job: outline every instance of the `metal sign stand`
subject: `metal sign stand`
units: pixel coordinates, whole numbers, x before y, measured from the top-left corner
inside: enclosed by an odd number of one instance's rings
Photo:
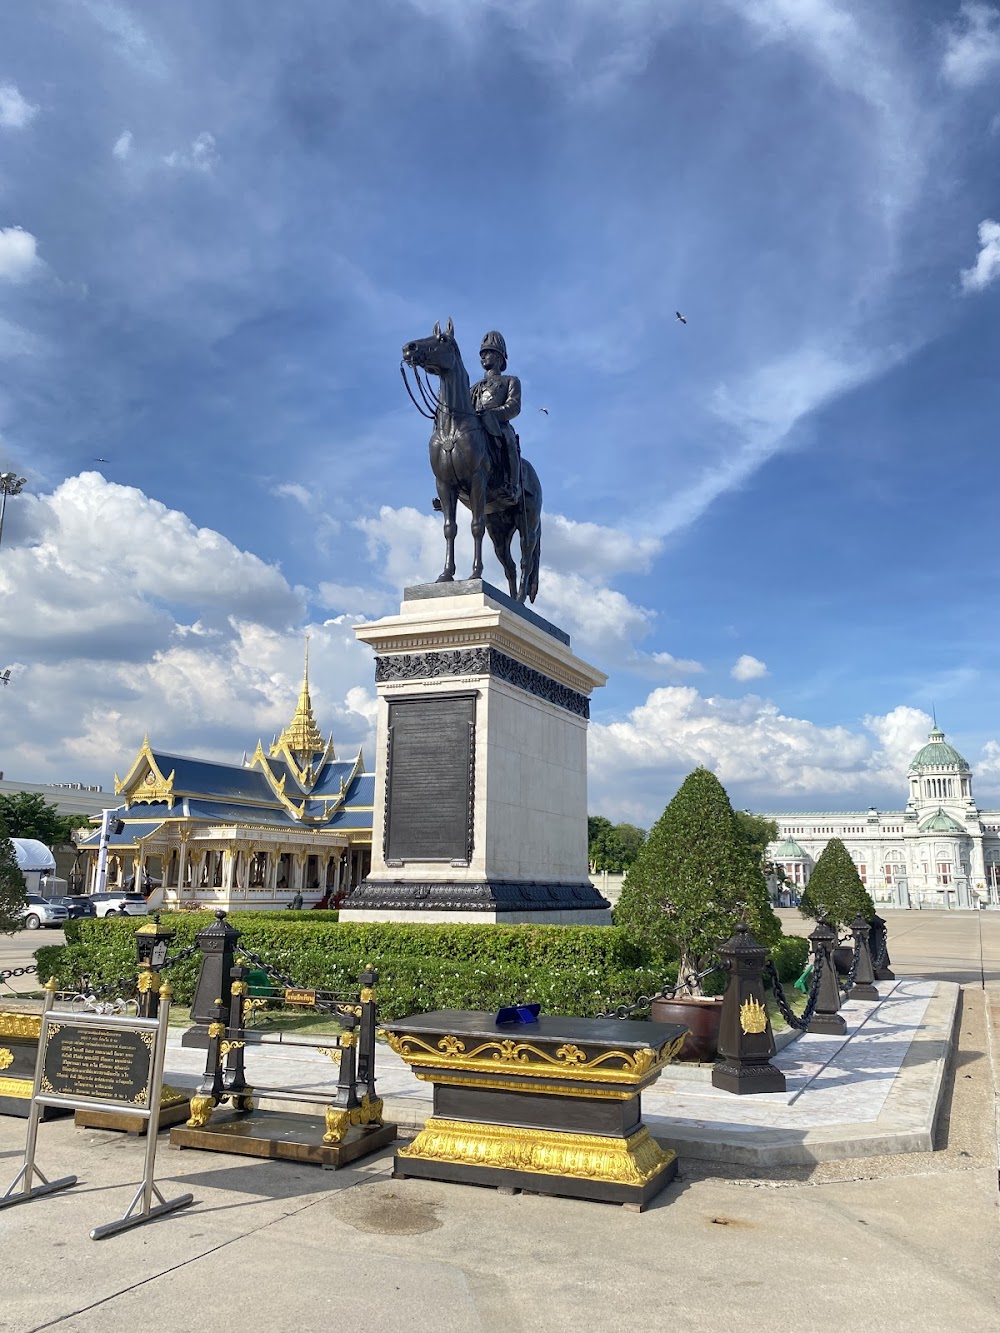
[[[53,1010],[56,984],[54,978],[47,983],[23,1165],[12,1183],[0,1198],[0,1209],[77,1184],[76,1175],[49,1182],[34,1162],[41,1109],[46,1105],[78,1110],[80,1106],[132,1115],[148,1121],[143,1181],[123,1216],[116,1221],[93,1228],[89,1235],[95,1240],[120,1232],[193,1202],[193,1195],[188,1192],[166,1201],[155,1183],[154,1170],[168,1021],[172,991],[168,982],[160,990],[159,1014],[156,1019],[135,1018],[112,1015],[88,1015],[83,1026],[95,1029],[121,1029],[134,1033],[154,1033],[149,1090],[146,1106],[98,1102],[89,1097],[85,1099],[56,1095],[42,1090],[47,1042],[52,1021],[79,1017],[74,1011]],[[40,1186],[33,1183],[36,1177],[42,1180]]]

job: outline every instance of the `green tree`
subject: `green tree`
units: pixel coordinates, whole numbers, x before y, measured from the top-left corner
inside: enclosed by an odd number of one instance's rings
[[[695,973],[707,966],[744,916],[757,940],[769,946],[780,937],[781,927],[770,906],[759,858],[749,846],[724,789],[714,774],[701,767],[688,776],[651,831],[642,850],[628,874],[615,914],[615,922],[626,927],[643,945],[662,956],[679,958],[681,974]]]
[[[610,820],[602,816],[588,816],[588,858],[592,871],[599,872],[612,869],[609,862],[615,859],[614,828]]]
[[[0,834],[0,934],[11,934],[21,929],[23,922],[22,910],[26,904],[25,882],[16,860],[14,849],[9,837]]]
[[[767,846],[778,838],[778,826],[776,821],[744,811],[733,811],[740,832],[759,863],[764,864]]]
[[[588,856],[592,871],[599,872],[620,873],[627,870],[635,860],[646,840],[646,834],[643,829],[628,823],[613,824],[604,816],[588,816]]]
[[[637,858],[646,842],[647,837],[646,830],[626,822],[615,825],[615,832],[619,847],[620,857],[620,869],[625,872],[630,868]]]
[[[87,824],[86,817],[75,815],[65,816],[59,814],[57,806],[46,802],[40,793],[20,792],[0,795],[0,828],[4,829],[9,837],[36,839],[49,847],[59,846],[71,842],[73,830]]]
[[[819,857],[801,897],[800,910],[803,915],[815,919],[825,917],[837,928],[848,926],[859,912],[869,922],[875,914],[874,903],[861,881],[855,864],[840,838],[831,838]]]

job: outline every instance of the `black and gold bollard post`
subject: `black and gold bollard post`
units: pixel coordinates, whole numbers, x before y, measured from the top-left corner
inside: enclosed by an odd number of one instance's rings
[[[216,921],[196,935],[196,943],[201,954],[201,962],[191,1006],[191,1019],[196,1026],[184,1033],[181,1044],[186,1047],[204,1048],[208,1041],[207,1028],[219,1020],[225,1025],[229,1023],[231,974],[235,961],[235,951],[241,933],[228,923],[225,911],[220,909],[215,912]],[[216,1010],[221,1004],[221,1012]]]
[[[369,964],[360,976],[360,990],[361,1012],[358,1033],[357,1096],[363,1100],[366,1095],[370,1101],[376,1100],[375,1083],[376,987],[379,974]]]
[[[859,913],[854,919],[851,925],[858,962],[855,974],[855,982],[847,998],[851,1000],[876,1001],[880,999],[879,993],[873,984],[875,979],[869,944],[870,934],[870,926],[866,919]]]
[[[342,1018],[344,1030],[339,1039],[341,1051],[338,1087],[333,1102],[326,1108],[323,1144],[332,1146],[342,1144],[349,1130],[356,1127],[367,1133],[382,1128],[383,1101],[375,1096],[375,1010],[377,974],[369,965],[362,974],[360,980],[360,1004]]]
[[[784,1074],[769,1062],[776,1050],[769,1016],[767,1012],[762,974],[768,952],[751,935],[746,923],[737,926],[735,933],[719,951],[729,976],[722,1007],[718,1048],[721,1059],[715,1066],[712,1075],[712,1086],[737,1094],[748,1094],[785,1091]]]
[[[841,1013],[841,993],[832,954],[838,942],[836,931],[824,920],[820,920],[809,938],[814,960],[814,968],[821,968],[817,1004],[806,1032],[828,1035],[846,1035],[846,1023]]]
[[[222,1046],[226,1033],[226,1024],[222,1015],[229,1010],[220,997],[213,1007],[213,1016],[207,1027],[207,1038],[208,1042],[205,1073],[196,1093],[191,1099],[191,1114],[186,1123],[188,1127],[199,1128],[207,1124],[212,1112],[224,1097],[225,1091],[222,1064],[224,1058]]]
[[[137,981],[139,1016],[145,1018],[156,1018],[159,1010],[159,993],[161,985],[160,971],[166,960],[170,943],[175,937],[175,932],[161,925],[157,914],[135,932],[135,939],[139,969]]]
[[[235,1111],[253,1111],[253,1089],[246,1083],[244,1063],[246,1041],[245,1022],[245,1006],[248,993],[248,968],[239,964],[231,969],[230,1004],[227,1035],[221,1043],[220,1052],[225,1060],[225,1072],[223,1078],[225,1093]]]

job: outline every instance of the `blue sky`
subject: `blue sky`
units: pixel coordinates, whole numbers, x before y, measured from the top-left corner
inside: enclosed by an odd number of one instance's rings
[[[540,611],[572,632],[575,649],[611,674],[593,704],[591,808],[647,824],[697,762],[714,767],[740,806],[794,809],[898,805],[907,761],[926,734],[931,709],[976,769],[980,799],[1000,799],[995,430],[1000,406],[1000,10],[990,4],[904,0],[622,0],[393,0],[292,6],[47,0],[6,10],[0,25],[0,462],[30,482],[8,506],[0,558],[0,655],[14,670],[0,701],[0,764],[8,778],[110,782],[148,732],[162,748],[234,758],[282,725],[295,701],[305,631],[311,632],[316,711],[344,754],[372,742],[372,665],[351,624],[395,609],[403,584],[433,579],[444,559],[421,422],[402,394],[399,347],[450,315],[471,369],[482,332],[501,328],[525,395],[519,435],[546,491]]]

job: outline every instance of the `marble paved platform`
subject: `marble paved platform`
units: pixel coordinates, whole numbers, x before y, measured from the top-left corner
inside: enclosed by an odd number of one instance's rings
[[[798,1165],[845,1158],[932,1150],[936,1115],[951,1045],[958,998],[957,984],[914,978],[879,984],[880,1002],[848,1002],[842,1011],[848,1026],[846,1038],[805,1034],[781,1049],[773,1062],[785,1072],[786,1092],[739,1097],[716,1089],[687,1069],[665,1074],[643,1098],[644,1119],[657,1139],[686,1156],[760,1167]],[[265,1095],[263,1088],[287,1089],[303,1100],[303,1109],[320,1109],[336,1086],[337,1065],[292,1036],[277,1043],[246,1047],[247,1079],[261,1091],[261,1105],[288,1110],[287,1101]],[[386,1115],[404,1130],[421,1128],[431,1112],[430,1086],[417,1080],[400,1058],[380,1043],[377,1056],[378,1093],[386,1101]],[[204,1052],[180,1048],[180,1034],[172,1034],[167,1056],[166,1081],[177,1087],[193,1087],[204,1066]]]

